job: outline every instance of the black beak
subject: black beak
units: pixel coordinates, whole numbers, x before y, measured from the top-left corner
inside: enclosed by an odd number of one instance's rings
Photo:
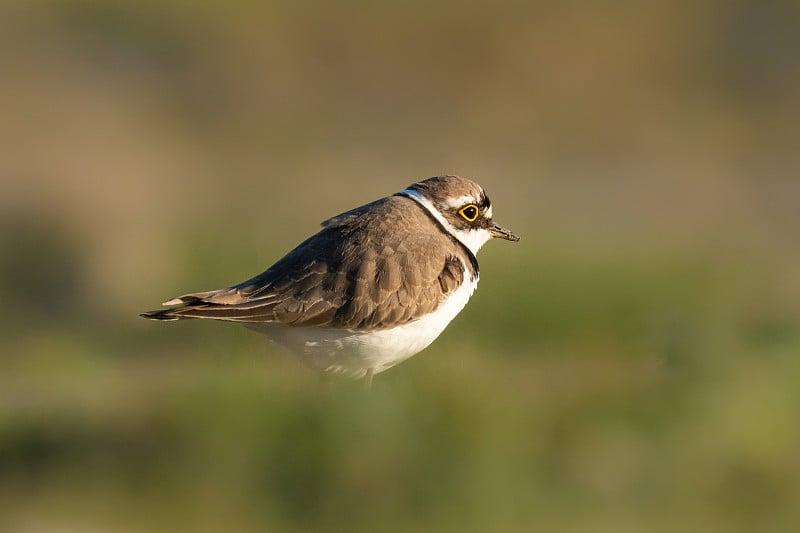
[[[521,239],[511,231],[501,227],[497,224],[493,224],[489,231],[493,238],[500,238],[514,242],[516,242]]]

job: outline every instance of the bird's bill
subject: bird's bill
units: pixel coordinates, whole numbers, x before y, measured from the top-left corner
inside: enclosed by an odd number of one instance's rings
[[[489,230],[492,238],[500,238],[514,242],[516,242],[521,239],[508,229],[503,228],[496,224]]]

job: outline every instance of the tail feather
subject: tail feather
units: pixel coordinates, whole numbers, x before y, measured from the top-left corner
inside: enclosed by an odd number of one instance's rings
[[[221,290],[217,290],[186,294],[172,299],[162,303],[163,306],[170,306],[191,304],[199,302],[216,294],[226,290],[225,288]]]
[[[142,313],[138,316],[151,320],[170,321],[174,321],[184,319],[189,317],[179,315],[174,313],[174,309],[161,309]]]
[[[238,322],[262,322],[274,320],[274,314],[271,309],[245,308],[204,303],[197,305],[191,305],[169,309],[156,310],[140,314],[141,317],[153,320],[171,321],[195,318],[202,318]]]
[[[206,318],[226,321],[245,322],[252,322],[271,321],[275,319],[273,308],[276,302],[269,299],[250,301],[244,300],[235,288],[187,294],[170,300],[161,304],[171,308],[154,310],[140,314],[141,317],[152,320],[173,321],[194,318]]]

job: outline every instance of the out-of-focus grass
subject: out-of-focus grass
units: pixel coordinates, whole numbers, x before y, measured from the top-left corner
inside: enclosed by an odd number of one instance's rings
[[[800,430],[797,420],[800,332],[778,297],[760,309],[755,293],[778,291],[768,272],[720,265],[697,257],[585,257],[582,262],[545,248],[535,252],[520,246],[492,243],[486,251],[481,286],[466,310],[428,351],[377,378],[372,392],[346,382],[323,388],[310,373],[266,347],[259,337],[241,328],[197,322],[166,324],[105,322],[106,330],[91,337],[69,327],[19,341],[22,354],[0,377],[0,463],[4,528],[148,530],[310,530],[528,530],[532,527],[565,531],[669,531],[704,528],[710,531],[789,531],[797,523],[800,467],[795,457]],[[753,303],[731,308],[729,301]]]

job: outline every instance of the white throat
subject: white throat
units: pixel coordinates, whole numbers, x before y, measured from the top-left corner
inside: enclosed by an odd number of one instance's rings
[[[482,229],[460,230],[451,225],[429,199],[417,191],[412,189],[406,189],[398,193],[412,199],[421,205],[453,236],[470,250],[474,256],[478,251],[491,237],[489,231]]]

